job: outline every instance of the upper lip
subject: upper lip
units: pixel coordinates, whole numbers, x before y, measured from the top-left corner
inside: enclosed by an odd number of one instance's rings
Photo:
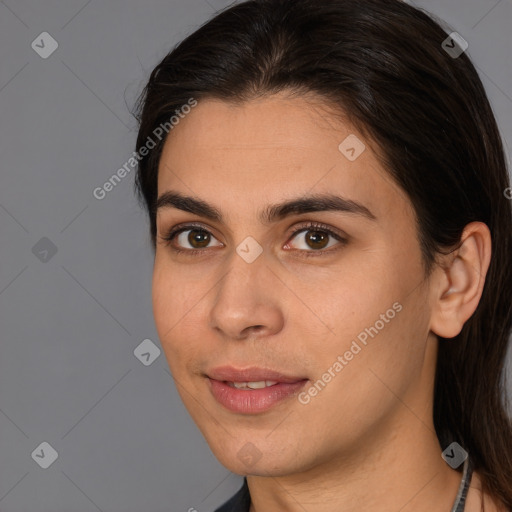
[[[280,372],[265,368],[251,367],[239,369],[229,366],[223,366],[212,369],[205,374],[210,378],[218,381],[235,382],[248,382],[271,381],[275,381],[285,383],[294,383],[305,379],[305,377],[286,375]]]

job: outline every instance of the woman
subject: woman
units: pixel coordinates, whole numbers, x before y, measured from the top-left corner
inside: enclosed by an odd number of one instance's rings
[[[154,69],[138,104],[140,161],[135,188],[148,212],[154,251],[153,308],[159,337],[182,400],[219,461],[233,472],[246,476],[242,489],[218,511],[323,511],[504,511],[512,508],[512,432],[504,401],[503,370],[511,326],[512,272],[509,264],[512,244],[512,212],[505,192],[510,186],[499,132],[481,82],[458,35],[449,35],[425,13],[397,0],[268,0],[242,2],[220,13],[178,45]]]

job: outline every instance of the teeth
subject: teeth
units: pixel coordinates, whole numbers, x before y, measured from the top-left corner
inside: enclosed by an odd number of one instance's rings
[[[246,382],[228,382],[229,385],[238,389],[260,389],[272,386],[278,383],[277,381],[272,381],[266,380],[268,381]]]

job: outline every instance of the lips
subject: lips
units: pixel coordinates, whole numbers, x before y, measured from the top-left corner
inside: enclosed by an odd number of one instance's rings
[[[253,367],[242,369],[238,369],[228,366],[214,368],[206,374],[210,378],[218,381],[222,381],[230,383],[246,383],[268,381],[272,381],[278,383],[284,383],[289,384],[298,382],[307,378],[303,376],[292,376],[268,369]]]
[[[267,369],[258,368],[236,369],[232,367],[219,367],[208,372],[207,376],[211,393],[218,403],[230,411],[240,414],[253,414],[265,412],[276,405],[297,394],[305,385],[308,379],[303,377],[286,375],[282,373]]]

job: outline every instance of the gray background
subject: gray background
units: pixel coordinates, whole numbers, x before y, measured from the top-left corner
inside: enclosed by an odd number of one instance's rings
[[[133,353],[145,338],[160,346],[153,323],[150,294],[152,263],[147,220],[132,194],[133,171],[101,201],[92,196],[93,189],[102,185],[133,153],[137,127],[129,112],[150,71],[172,46],[228,2],[209,0],[132,0],[101,2],[97,0],[0,0],[0,325],[0,508],[1,512],[188,511],[193,507],[200,512],[212,510],[238,489],[242,478],[231,474],[217,462],[177,396],[163,352],[147,367]],[[433,0],[410,2],[442,17],[469,42],[468,52],[476,64],[492,102],[508,149],[512,138],[512,0]],[[44,30],[50,33],[60,45],[51,56],[43,60],[30,45]],[[36,457],[45,441],[58,452],[58,458],[45,470],[37,463],[50,454]]]

